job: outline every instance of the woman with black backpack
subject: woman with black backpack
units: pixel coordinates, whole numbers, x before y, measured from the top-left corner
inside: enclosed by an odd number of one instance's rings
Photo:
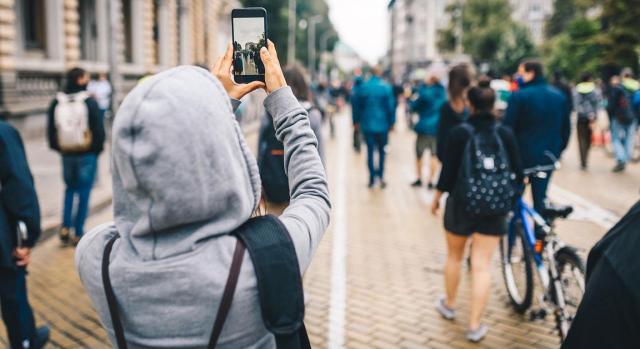
[[[470,319],[466,338],[474,343],[482,340],[488,331],[487,326],[481,323],[481,316],[490,293],[490,268],[492,256],[498,245],[501,236],[507,232],[507,216],[518,194],[518,189],[523,177],[520,157],[515,138],[510,129],[499,124],[493,111],[495,93],[489,86],[489,81],[482,81],[479,85],[470,89],[466,95],[470,103],[471,115],[469,120],[451,130],[442,161],[443,166],[432,205],[431,210],[434,215],[439,212],[441,194],[448,191],[444,217],[448,254],[444,270],[446,295],[439,300],[436,308],[444,318],[452,321],[455,317],[456,293],[459,282],[461,266],[467,241],[472,240],[471,255],[472,282]]]

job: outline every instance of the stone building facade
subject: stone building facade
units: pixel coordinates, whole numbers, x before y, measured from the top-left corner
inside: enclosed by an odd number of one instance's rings
[[[92,73],[109,73],[109,1],[119,15],[119,29],[116,36],[118,70],[121,75],[121,86],[116,86],[122,95],[132,88],[140,77],[181,64],[204,64],[211,66],[231,39],[230,26],[230,13],[232,8],[240,6],[237,0],[0,0],[0,117],[8,118],[16,124],[34,122],[43,124],[43,116],[56,91],[63,88],[65,70],[78,66]],[[36,118],[40,121],[27,121]]]

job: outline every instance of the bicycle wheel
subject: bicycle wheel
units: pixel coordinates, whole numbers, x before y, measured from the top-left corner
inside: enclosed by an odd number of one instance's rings
[[[556,316],[557,328],[562,339],[566,338],[567,333],[572,321],[576,314],[579,305],[583,296],[585,288],[585,267],[581,257],[577,253],[575,249],[570,247],[564,247],[556,252],[555,259],[565,304],[564,315],[561,317]],[[552,294],[555,298],[555,290],[552,289]]]
[[[531,252],[525,240],[520,222],[517,222],[514,227],[516,235],[515,240],[509,251],[509,245],[507,236],[502,237],[500,246],[503,274],[507,291],[512,305],[517,312],[523,313],[531,306],[532,302],[534,286],[533,277],[533,269]]]

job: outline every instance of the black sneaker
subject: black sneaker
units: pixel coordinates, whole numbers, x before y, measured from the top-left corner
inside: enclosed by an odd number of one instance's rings
[[[63,227],[61,227],[58,234],[61,243],[65,245],[69,243],[70,237],[70,232],[69,228]]]
[[[430,182],[427,186],[429,190],[430,190],[434,189],[435,185],[434,184]]]
[[[48,342],[50,337],[50,330],[48,326],[42,326],[36,329],[36,333],[34,338],[31,342],[30,345],[31,344],[30,348],[35,349],[40,349],[44,347]]]
[[[613,167],[612,172],[617,173],[624,171],[626,166],[625,163],[619,162],[618,162],[614,168]]]
[[[422,186],[422,181],[419,179],[414,182],[410,184],[412,185],[410,186],[414,187],[418,187]]]

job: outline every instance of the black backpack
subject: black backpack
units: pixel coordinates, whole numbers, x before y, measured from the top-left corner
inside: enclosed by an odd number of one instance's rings
[[[284,158],[284,145],[277,139],[275,129],[271,115],[267,115],[269,120],[268,125],[262,131],[259,138],[258,158],[257,161],[263,189],[267,200],[273,203],[287,203],[290,199],[290,195],[288,179],[285,169]],[[306,109],[309,114],[316,107],[314,107]]]
[[[620,123],[624,125],[629,125],[635,120],[636,116],[632,106],[633,92],[624,87],[620,87],[621,91],[617,98],[617,107],[615,115],[616,120]]]
[[[311,348],[304,322],[304,299],[300,269],[293,242],[286,228],[277,217],[269,215],[252,218],[231,233],[237,240],[230,269],[219,308],[215,320],[207,348],[214,349],[220,336],[232,303],[242,264],[245,251],[248,251],[255,271],[262,318],[266,329],[274,335],[277,349],[307,349]],[[110,255],[114,244],[121,236],[117,234],[109,240],[104,249],[102,261],[102,279],[118,349],[127,349],[127,344],[116,296],[111,284],[109,272]]]
[[[469,123],[465,123],[461,125],[472,135],[466,144],[454,192],[456,200],[464,209],[465,213],[473,217],[487,217],[507,214],[513,210],[517,197],[516,175],[512,170],[508,154],[498,133],[497,125],[485,130],[476,131]]]

